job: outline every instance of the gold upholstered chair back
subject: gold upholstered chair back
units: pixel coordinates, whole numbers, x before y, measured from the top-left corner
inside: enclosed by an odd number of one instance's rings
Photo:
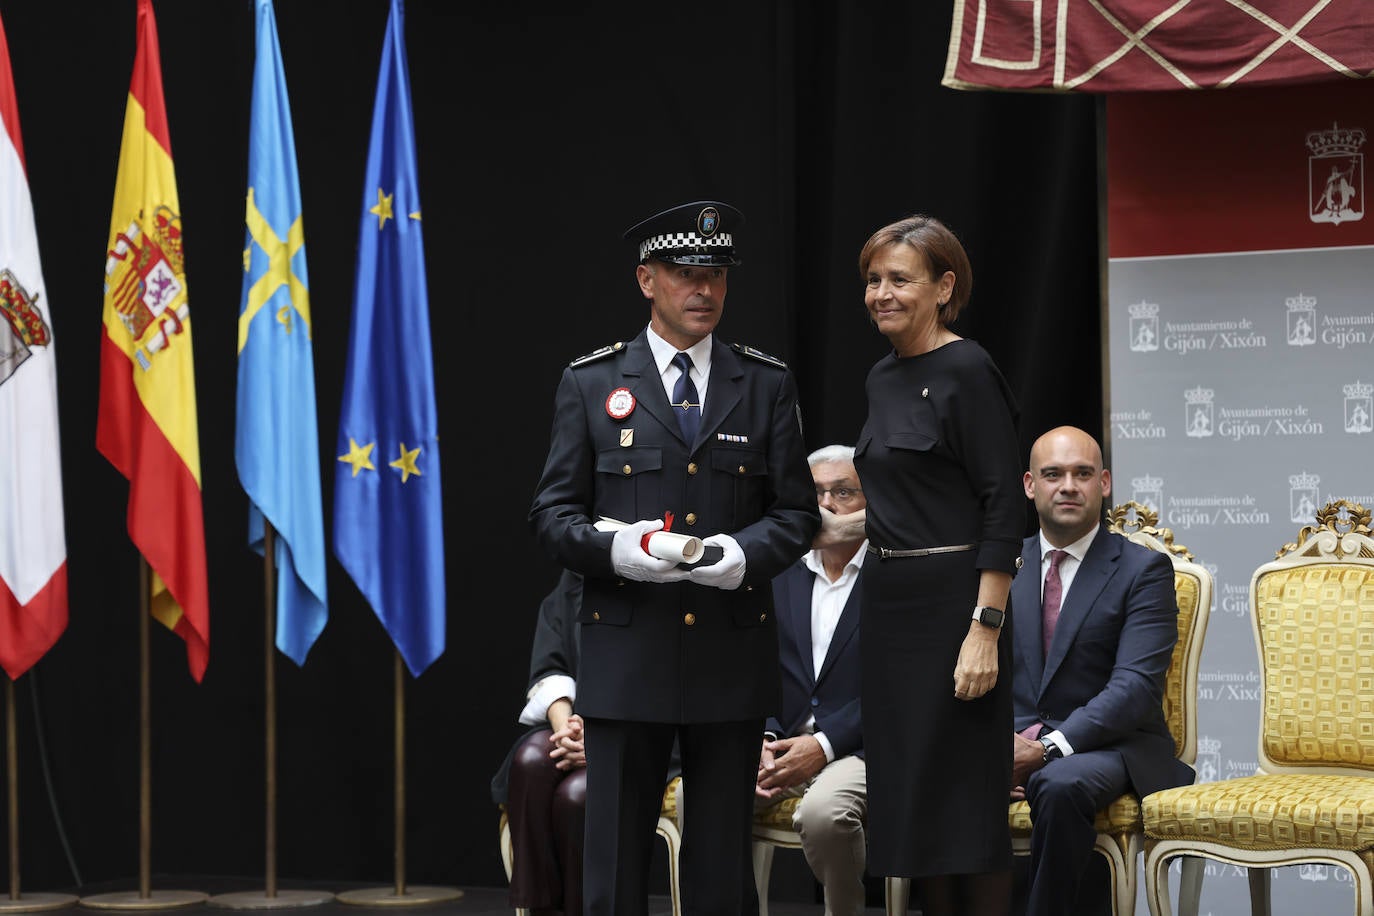
[[[1204,857],[1247,868],[1253,913],[1269,913],[1269,872],[1272,867],[1317,863],[1340,865],[1351,874],[1357,915],[1374,916],[1374,676],[1374,552],[1369,509],[1338,499],[1317,512],[1316,520],[1253,572],[1250,587],[1251,618],[1261,672],[1258,771],[1255,775],[1168,789],[1143,799],[1146,895],[1153,916],[1171,914],[1167,872],[1172,859]],[[1196,896],[1179,901],[1183,913],[1196,913]]]
[[[1163,704],[1166,721],[1175,741],[1176,757],[1191,766],[1196,763],[1198,728],[1198,675],[1203,643],[1213,600],[1213,576],[1206,567],[1197,562],[1186,547],[1174,543],[1171,529],[1157,527],[1157,512],[1133,500],[1111,508],[1108,517],[1109,529],[1134,542],[1168,555],[1173,563],[1175,589],[1178,608],[1178,637],[1166,675]]]
[[[1258,755],[1260,772],[1374,775],[1374,540],[1369,539],[1369,510],[1344,502],[1325,507],[1316,526],[1302,528],[1297,542],[1285,545],[1275,560],[1256,569],[1251,582],[1252,619],[1262,673],[1262,695]],[[1343,507],[1349,517],[1347,531],[1339,532],[1337,515]]]

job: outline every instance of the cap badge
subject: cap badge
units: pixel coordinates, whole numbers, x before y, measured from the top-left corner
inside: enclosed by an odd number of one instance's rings
[[[608,396],[605,403],[606,412],[613,420],[622,420],[628,417],[634,410],[637,402],[634,396],[628,388],[621,387],[613,390]]]
[[[697,223],[700,236],[709,238],[715,234],[719,228],[719,213],[715,207],[706,207],[701,212],[698,217]]]

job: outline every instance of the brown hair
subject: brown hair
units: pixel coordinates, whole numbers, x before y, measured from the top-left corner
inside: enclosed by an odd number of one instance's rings
[[[947,271],[954,273],[955,283],[950,298],[939,310],[939,321],[946,326],[955,320],[968,302],[972,284],[971,266],[964,248],[954,233],[936,218],[921,214],[914,214],[879,229],[866,242],[859,255],[860,276],[866,283],[869,266],[879,250],[902,243],[909,245],[922,256],[933,278],[937,279]]]

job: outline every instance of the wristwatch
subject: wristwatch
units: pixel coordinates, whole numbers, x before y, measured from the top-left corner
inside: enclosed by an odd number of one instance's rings
[[[986,606],[976,606],[973,611],[972,619],[988,627],[1000,629],[1003,625],[1006,613],[1002,610]]]
[[[1063,754],[1062,750],[1048,735],[1038,738],[1044,749],[1042,759],[1045,764],[1052,760],[1061,758]]]

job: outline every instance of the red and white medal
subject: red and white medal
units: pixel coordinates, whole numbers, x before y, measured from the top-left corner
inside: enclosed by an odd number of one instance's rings
[[[608,396],[605,403],[606,412],[613,420],[622,420],[626,418],[634,411],[637,402],[634,396],[628,388],[621,387],[613,390]]]

